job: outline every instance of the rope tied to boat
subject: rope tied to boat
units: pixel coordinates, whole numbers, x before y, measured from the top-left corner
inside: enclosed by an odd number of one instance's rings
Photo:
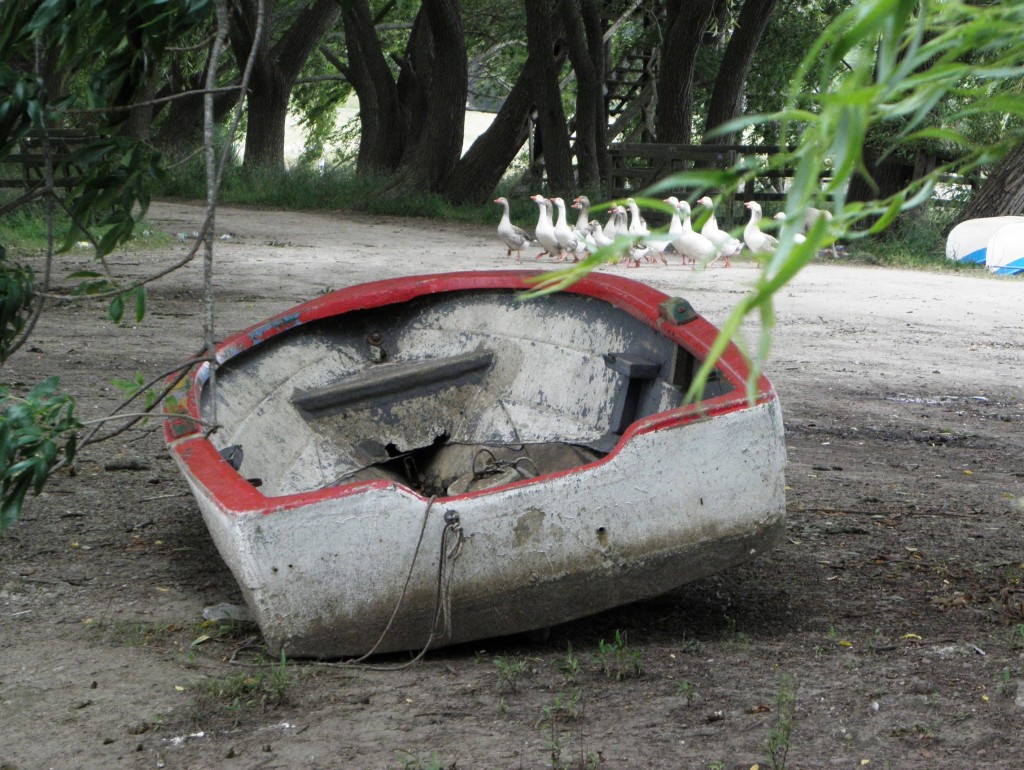
[[[515,470],[523,479],[532,478],[538,476],[540,472],[535,462],[528,455],[524,455],[510,459],[499,459],[489,447],[482,447],[475,454],[472,461],[472,475],[475,482],[487,476],[496,475],[507,469]],[[478,459],[486,454],[489,458],[483,466],[478,468]],[[527,465],[532,466],[532,470],[523,469]]]
[[[454,572],[450,567],[461,554],[465,536],[457,511],[449,510],[444,513],[444,528],[441,535],[435,595],[435,606],[432,614],[430,631],[426,642],[418,654],[408,662],[395,667],[373,667],[379,670],[399,670],[409,667],[423,658],[437,635],[439,618],[443,620],[441,638],[448,638],[451,631],[451,585]],[[432,496],[427,502],[418,539],[404,584],[395,607],[384,629],[369,651],[357,658],[345,661],[345,665],[355,665],[361,663],[374,654],[391,629],[406,595],[423,542],[429,518],[436,496]]]

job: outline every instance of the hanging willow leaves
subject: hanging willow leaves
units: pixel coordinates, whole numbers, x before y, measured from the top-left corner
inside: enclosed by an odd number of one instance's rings
[[[59,382],[58,377],[52,377],[35,386],[26,397],[12,395],[6,387],[0,386],[0,468],[4,469],[0,475],[0,535],[18,519],[28,491],[38,496],[57,462],[73,460],[77,445],[77,430],[82,426],[74,415],[75,402],[71,397],[57,393]]]
[[[6,359],[17,339],[24,328],[32,311],[34,296],[34,274],[30,267],[7,262],[5,250],[0,245],[0,362]]]

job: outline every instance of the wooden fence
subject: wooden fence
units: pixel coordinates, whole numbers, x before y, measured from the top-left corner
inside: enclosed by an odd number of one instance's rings
[[[52,163],[55,187],[66,188],[72,187],[80,181],[81,169],[74,164],[74,152],[82,146],[93,140],[93,136],[77,129],[50,129],[45,138],[41,134],[33,132],[19,140],[17,147],[13,152],[0,160],[0,188],[25,188],[30,189],[44,186],[47,155]]]
[[[765,160],[783,151],[781,146],[751,145],[705,145],[638,143],[616,143],[609,146],[611,165],[609,194],[613,199],[631,196],[676,172],[698,169],[728,169],[741,159],[760,160],[763,165]],[[743,185],[732,195],[722,200],[719,218],[730,226],[747,217],[741,203],[750,200],[761,202],[777,202],[784,199],[789,182],[793,175],[792,168],[765,170]],[[938,179],[939,185],[933,198],[935,205],[955,204],[978,186],[979,180],[973,176],[940,175]],[[907,169],[910,178],[918,178],[933,171],[938,163],[950,158],[921,149]],[[691,190],[679,188],[660,193],[661,198],[672,194],[682,198],[688,196]],[[823,185],[830,177],[826,174],[821,179]]]

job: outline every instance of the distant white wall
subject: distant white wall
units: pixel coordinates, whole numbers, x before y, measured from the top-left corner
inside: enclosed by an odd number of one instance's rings
[[[466,116],[462,153],[464,154],[479,135],[489,127],[494,118],[494,113],[467,111]],[[303,151],[304,145],[304,135],[302,130],[294,116],[290,116],[286,125],[284,154],[286,163],[290,164],[296,161]],[[337,111],[336,125],[340,127],[358,114],[358,100],[351,99]]]

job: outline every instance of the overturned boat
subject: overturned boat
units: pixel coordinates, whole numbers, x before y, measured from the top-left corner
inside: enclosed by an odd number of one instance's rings
[[[751,400],[747,393],[748,369],[737,349],[728,346],[694,405],[683,398],[718,332],[685,302],[628,279],[594,273],[562,292],[526,301],[519,298],[537,272],[483,271],[398,278],[343,289],[305,303],[225,340],[218,349],[214,386],[208,363],[192,373],[165,406],[165,438],[192,490],[217,548],[240,586],[271,650],[293,657],[331,658],[431,647],[538,629],[653,596],[740,563],[772,547],[783,530],[785,454],[780,404],[767,378],[759,377]],[[207,438],[201,425],[215,421],[219,427]]]

